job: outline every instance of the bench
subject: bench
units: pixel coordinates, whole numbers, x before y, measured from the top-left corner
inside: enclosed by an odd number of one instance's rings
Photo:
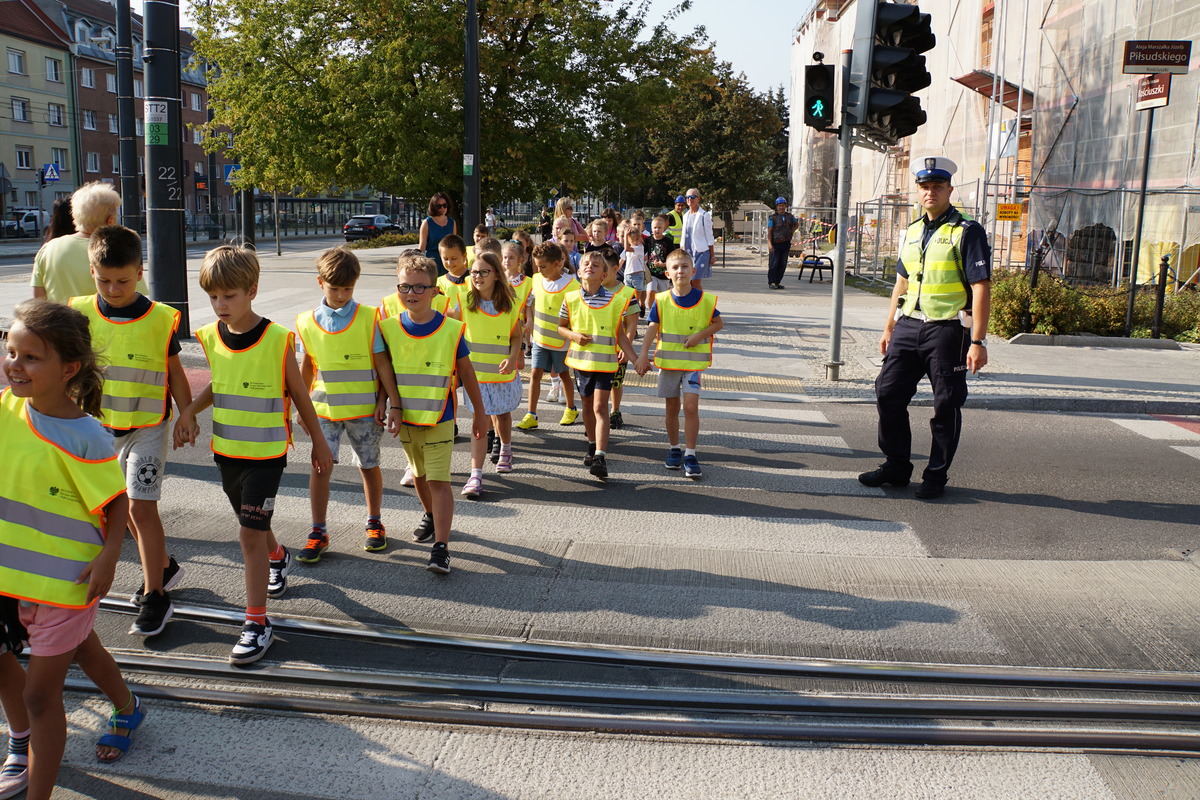
[[[834,265],[832,258],[825,256],[806,255],[801,259],[798,270],[798,280],[802,280],[804,271],[807,267],[810,271],[809,283],[813,282],[814,277],[820,276],[820,280],[824,280],[823,274],[827,269],[832,277]]]

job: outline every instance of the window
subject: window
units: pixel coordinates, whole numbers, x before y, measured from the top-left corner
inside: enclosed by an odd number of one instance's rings
[[[30,122],[30,100],[22,98],[12,98],[11,102],[12,108],[12,117],[13,121],[24,122]]]
[[[134,79],[134,98],[143,98],[143,81],[140,79]]]
[[[139,155],[137,159],[138,167],[138,174],[140,175],[144,174],[144,157]]]
[[[83,127],[88,130],[97,130],[97,112],[94,110],[83,110]]]
[[[89,152],[86,154],[87,160],[87,172],[100,172],[100,154],[97,152]]]
[[[16,165],[18,169],[32,169],[33,157],[33,151],[31,147],[24,147],[18,146],[16,149]]]
[[[88,88],[95,88],[95,70],[92,68],[85,68],[87,67],[81,69],[80,78],[81,82],[81,86]]]
[[[106,88],[109,93],[117,93],[117,79],[115,73],[106,73]]]
[[[118,115],[110,113],[108,115],[108,128],[110,133],[119,133],[119,126]]]
[[[197,111],[204,111],[202,97],[200,93],[193,92],[191,95],[191,109]]]
[[[52,82],[63,83],[62,72],[62,60],[46,57],[46,79]]]
[[[59,191],[55,193],[54,201],[64,200],[69,198],[72,193],[68,192]]]
[[[52,148],[52,156],[51,161],[58,166],[60,172],[69,171],[68,156],[68,150],[65,148]]]
[[[203,130],[196,128],[192,130],[193,138],[193,143],[198,145],[202,145],[204,141],[204,137]]]
[[[52,126],[66,126],[65,106],[51,102],[48,106],[48,124]]]
[[[22,75],[27,74],[25,56],[25,52],[20,50],[7,49],[8,61],[8,72]]]
[[[194,172],[195,176],[202,178],[205,174],[204,162],[198,160],[193,164],[194,168]]]
[[[135,120],[135,133],[137,137],[142,137],[144,134],[144,126],[143,121],[140,117]]]
[[[38,207],[39,202],[38,191],[25,191],[25,205],[32,208]]]
[[[114,174],[120,174],[120,156],[117,154],[112,154],[111,159],[111,172]]]

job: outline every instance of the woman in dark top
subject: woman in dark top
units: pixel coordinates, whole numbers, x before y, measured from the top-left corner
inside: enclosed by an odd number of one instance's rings
[[[72,216],[72,209],[71,200],[69,196],[55,201],[52,208],[49,225],[45,228],[44,237],[44,242],[75,232],[76,230]]]
[[[429,201],[427,218],[421,222],[419,234],[419,248],[425,256],[433,259],[438,267],[439,276],[446,272],[441,259],[438,245],[445,236],[457,233],[456,222],[453,216],[453,203],[445,193],[437,192]]]

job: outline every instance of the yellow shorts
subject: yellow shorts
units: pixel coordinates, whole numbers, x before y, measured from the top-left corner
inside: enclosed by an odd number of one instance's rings
[[[415,476],[424,476],[427,481],[438,481],[449,482],[451,474],[451,457],[455,434],[455,423],[453,419],[430,426],[401,425],[399,436],[411,467]]]

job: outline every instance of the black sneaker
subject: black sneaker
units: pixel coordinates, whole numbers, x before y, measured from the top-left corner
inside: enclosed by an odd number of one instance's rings
[[[584,466],[592,466],[595,457],[596,445],[594,442],[589,442],[587,453],[583,460]]]
[[[169,565],[163,569],[163,591],[168,592],[176,586],[180,581],[184,573],[183,569],[173,557],[169,557]],[[130,598],[131,602],[136,604],[140,604],[145,591],[144,580],[140,587]]]
[[[889,484],[896,487],[906,487],[910,482],[911,472],[885,463],[872,471],[863,473],[858,476],[859,483],[871,487],[879,487],[885,484]]]
[[[934,499],[943,495],[945,491],[945,482],[938,482],[925,479],[914,492],[915,497],[922,499]]]
[[[623,414],[619,411],[615,411],[610,414],[610,427],[613,429],[619,429],[623,428]]]
[[[269,575],[267,591],[268,597],[275,598],[283,596],[287,589],[287,578],[290,568],[291,554],[285,547],[283,559],[269,561]]]
[[[493,430],[488,430],[488,447],[490,460],[494,464],[498,463],[500,455],[501,443],[500,439]]]
[[[273,641],[273,629],[269,621],[265,625],[247,621],[243,625],[241,634],[230,655],[230,662],[234,664],[247,664],[252,663],[262,658]]]
[[[595,455],[590,466],[590,473],[594,476],[603,479],[607,478],[608,474],[605,455]]]
[[[169,593],[165,592],[153,592],[141,595],[140,609],[135,621],[129,630],[128,634],[148,637],[156,635],[162,632],[173,613],[173,606]]]
[[[427,570],[441,574],[448,574],[450,571],[450,559],[447,545],[443,543],[437,543],[432,546],[429,562],[428,561]]]
[[[425,512],[418,526],[413,530],[412,537],[415,542],[420,543],[428,543],[434,539],[435,529],[433,515],[429,512]]]

